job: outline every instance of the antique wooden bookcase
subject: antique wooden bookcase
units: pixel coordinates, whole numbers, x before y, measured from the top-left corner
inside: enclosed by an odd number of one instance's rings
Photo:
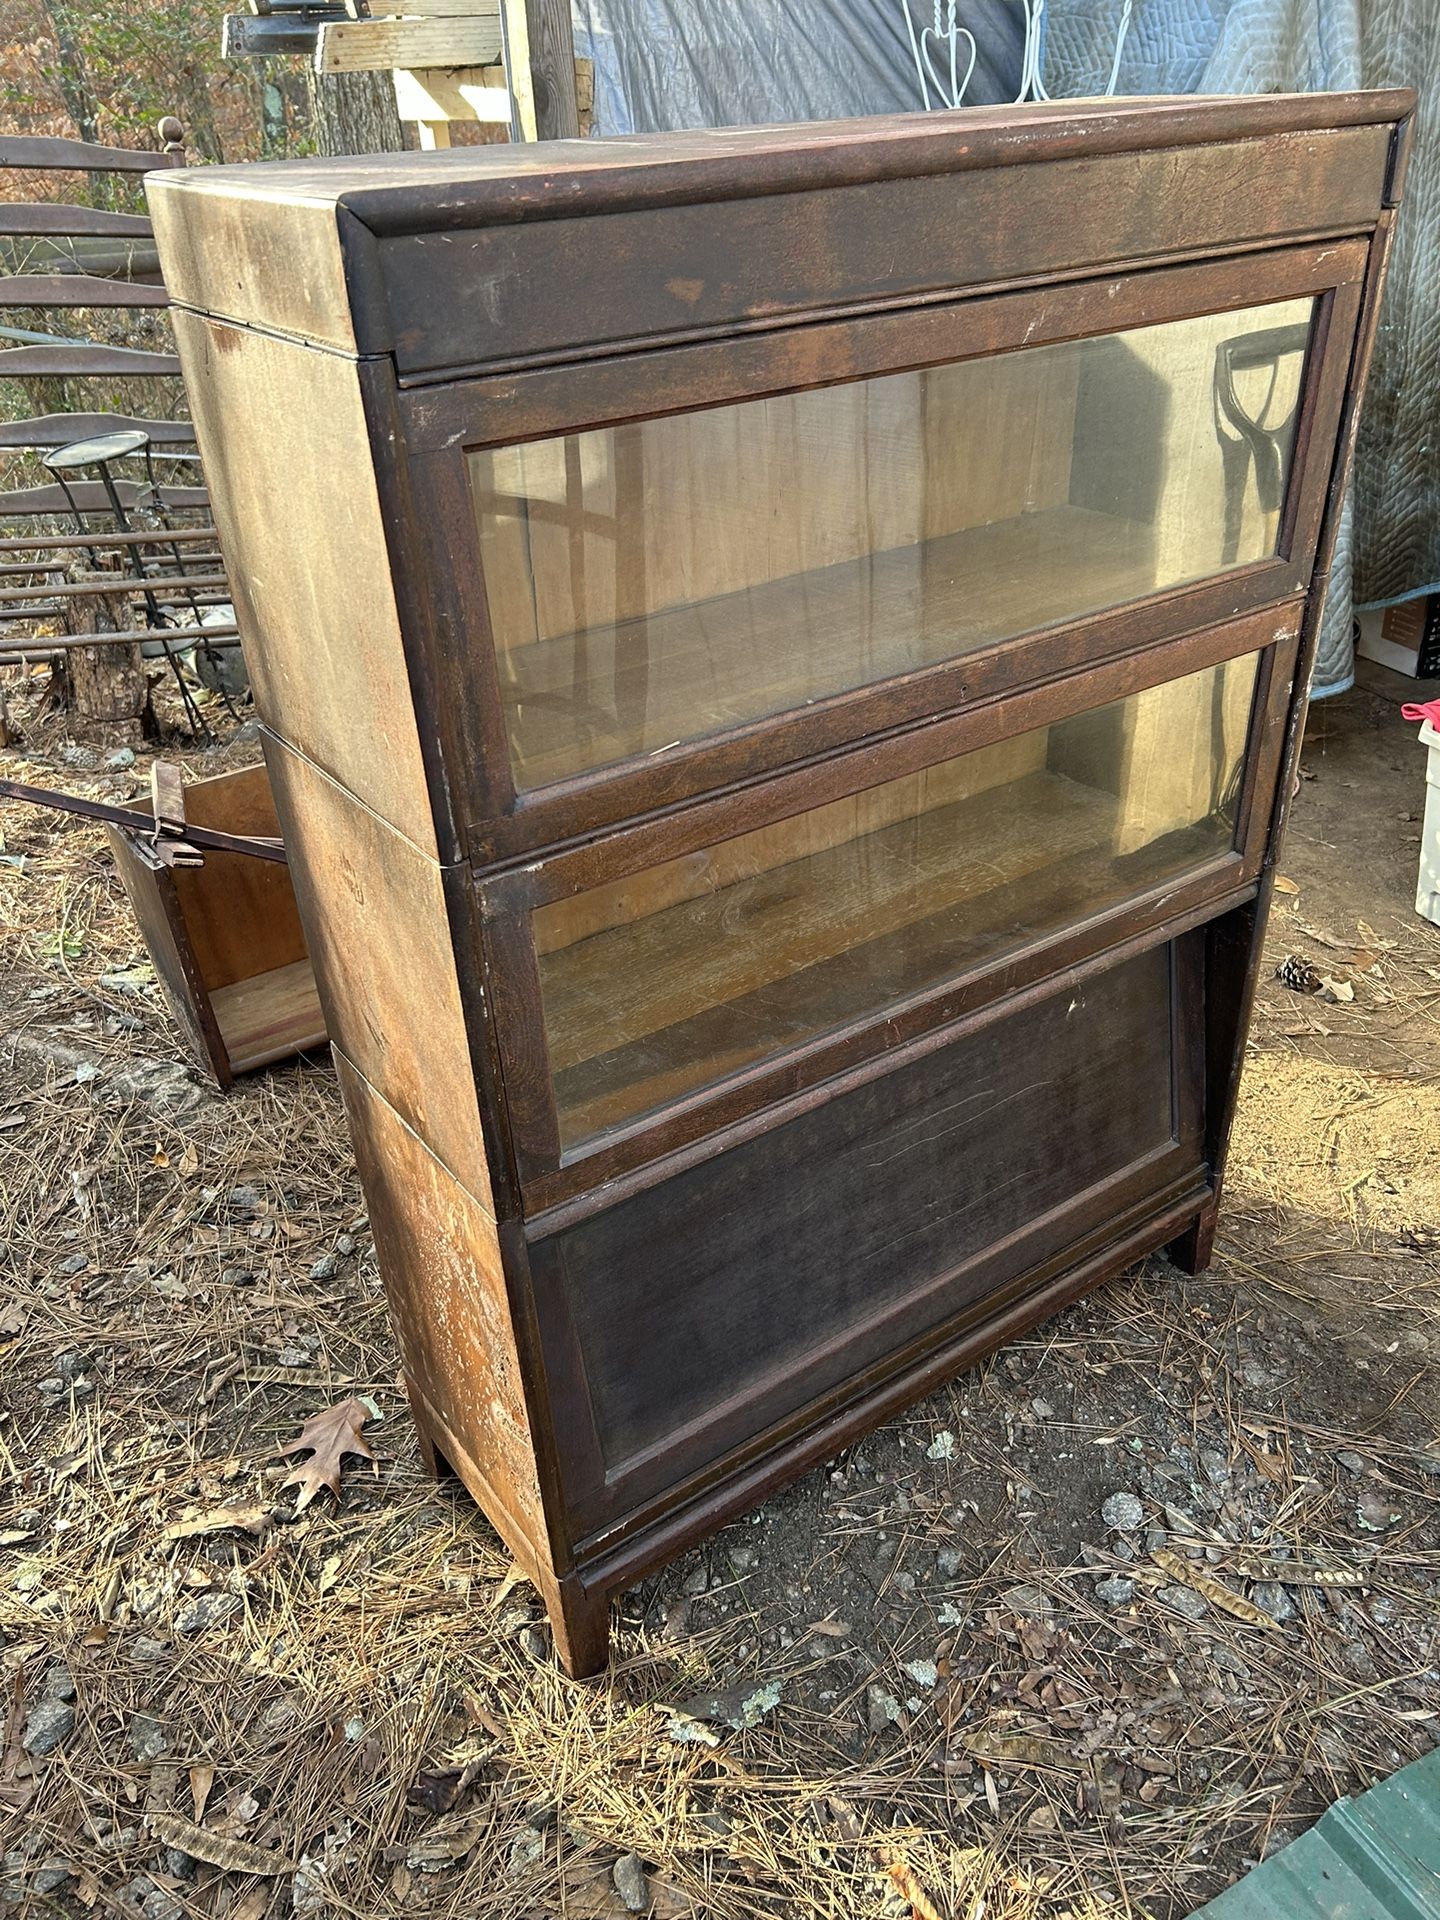
[[[460,1474],[541,1590],[571,1673],[605,1663],[609,1596],[794,1473],[1105,1276],[1161,1246],[1190,1271],[1208,1259],[1266,904],[1301,722],[1318,608],[1400,185],[1409,93],[1065,104],[816,126],[176,173],[155,179],[152,208],[294,875],[424,1451]]]

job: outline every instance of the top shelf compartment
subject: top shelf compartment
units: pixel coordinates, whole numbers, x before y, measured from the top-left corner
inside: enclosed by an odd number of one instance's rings
[[[972,654],[988,646],[1272,558],[1277,554],[1315,299],[1305,297],[692,412],[470,452],[469,472],[514,785],[522,792],[657,754]]]
[[[1199,630],[1286,601],[1309,580],[1339,429],[1367,252],[1363,240],[1345,240],[833,319],[748,337],[531,369],[400,395],[436,681],[455,690],[442,724],[462,847],[486,868]]]

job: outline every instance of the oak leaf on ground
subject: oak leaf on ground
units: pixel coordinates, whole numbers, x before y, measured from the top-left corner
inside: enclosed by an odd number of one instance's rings
[[[323,1487],[339,1496],[342,1461],[348,1453],[374,1461],[374,1455],[360,1432],[370,1412],[358,1398],[352,1398],[308,1418],[297,1438],[278,1449],[285,1456],[308,1450],[312,1456],[298,1465],[284,1480],[283,1486],[298,1485],[300,1489],[295,1511],[301,1513]]]

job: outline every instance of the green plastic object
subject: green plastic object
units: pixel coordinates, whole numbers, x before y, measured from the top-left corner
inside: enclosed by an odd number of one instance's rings
[[[1308,1832],[1254,1869],[1245,1878],[1199,1911],[1192,1920],[1440,1920],[1440,1752],[1439,1748],[1357,1798],[1337,1801]]]

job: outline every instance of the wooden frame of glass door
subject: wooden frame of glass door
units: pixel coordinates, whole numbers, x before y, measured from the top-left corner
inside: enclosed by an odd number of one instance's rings
[[[1364,240],[1340,240],[1029,289],[940,300],[887,313],[409,391],[398,398],[416,508],[417,568],[427,576],[429,667],[440,724],[451,738],[446,764],[466,770],[450,794],[471,860],[483,865],[566,840],[897,728],[934,713],[981,702],[1282,600],[1308,585],[1331,468],[1330,452],[1342,409],[1367,254]],[[995,355],[1308,296],[1317,302],[1275,555],[1121,605],[983,646],[973,652],[629,762],[610,765],[520,794],[513,781],[466,457],[476,450]]]
[[[1264,610],[924,726],[477,881],[485,973],[504,1077],[506,1108],[527,1214],[567,1201],[703,1140],[709,1152],[718,1134],[868,1058],[898,1049],[1033,981],[1076,964],[1149,928],[1196,924],[1256,879],[1274,798],[1299,635],[1301,602],[1293,599],[1280,608]],[[1230,847],[1186,872],[980,960],[934,986],[741,1068],[634,1120],[563,1152],[531,916],[536,910],[967,754],[1064,721],[1251,654],[1258,660]]]

